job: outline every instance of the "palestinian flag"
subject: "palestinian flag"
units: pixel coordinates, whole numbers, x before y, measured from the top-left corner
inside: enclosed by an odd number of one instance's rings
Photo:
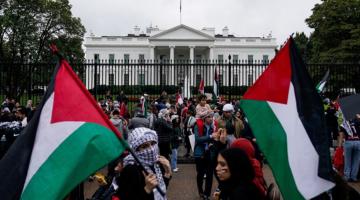
[[[147,103],[145,95],[141,97],[140,100],[142,114],[146,117],[147,117],[148,103]]]
[[[328,82],[330,75],[329,77],[330,73],[330,69],[328,69],[326,73],[320,82],[317,84],[316,88],[319,93],[323,92],[324,89],[327,82]]]
[[[108,119],[66,61],[62,59],[56,69],[54,75],[46,93],[33,118],[5,156],[0,162],[0,194],[2,200],[23,199],[49,200],[64,199],[73,188],[97,170],[119,156],[127,146],[121,135]]]
[[[216,98],[219,96],[219,74],[216,66],[215,69],[214,79],[213,88],[213,92]]]
[[[202,78],[199,85],[199,90],[198,88],[199,94],[204,94],[204,81]]]
[[[176,95],[176,104],[181,105],[183,104],[183,100],[181,94],[178,92]]]
[[[241,103],[241,107],[245,113],[259,145],[269,163],[281,192],[285,200],[291,200],[310,199],[332,188],[335,184],[331,182],[333,173],[330,160],[329,147],[324,120],[324,113],[321,100],[319,95],[316,91],[312,81],[296,49],[293,39],[291,37],[286,44],[278,53],[271,63],[255,83],[245,94]]]

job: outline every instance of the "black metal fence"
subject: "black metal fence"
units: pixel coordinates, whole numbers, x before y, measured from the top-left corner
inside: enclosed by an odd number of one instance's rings
[[[164,90],[169,94],[174,94],[181,89],[185,97],[192,97],[198,95],[198,88],[201,80],[204,80],[205,89],[205,93],[213,93],[214,76],[218,74],[219,90],[219,94],[226,99],[239,99],[244,94],[248,87],[252,85],[265,69],[267,65],[267,61],[237,60],[220,60],[212,61],[196,60],[192,61],[184,60],[175,61],[167,60],[157,60],[153,61],[145,60],[103,60],[93,61],[94,60],[81,63],[72,63],[71,65],[85,85],[88,90],[93,94],[96,99],[104,98],[108,94],[112,95],[114,99],[122,90],[131,102],[138,102],[139,97],[145,93],[149,95],[151,99],[156,99]],[[0,62],[0,100],[2,100],[7,96],[15,98],[23,105],[29,98],[38,103],[46,89],[56,64],[57,63],[8,63]],[[330,79],[325,90],[325,94],[332,97],[340,93],[348,94],[360,91],[360,64],[307,64],[307,68],[312,78],[315,86],[322,78],[328,69],[330,69]]]

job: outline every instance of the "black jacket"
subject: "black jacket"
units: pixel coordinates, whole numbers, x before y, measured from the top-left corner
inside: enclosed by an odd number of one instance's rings
[[[231,186],[223,184],[219,184],[220,194],[220,200],[264,200],[264,199],[259,192],[255,185],[251,183],[239,183],[239,184],[235,186]]]
[[[154,195],[153,193],[147,194],[145,190],[144,191],[145,183],[145,178],[142,171],[140,166],[136,165],[127,165],[123,170],[117,180],[117,183],[119,187],[116,196],[117,196],[122,200],[152,200],[154,199]],[[169,182],[169,178],[163,177],[166,186],[167,186]]]
[[[158,135],[158,139],[159,143],[170,143],[171,135],[173,130],[172,125],[162,118],[158,118],[154,125],[154,129],[157,133]]]

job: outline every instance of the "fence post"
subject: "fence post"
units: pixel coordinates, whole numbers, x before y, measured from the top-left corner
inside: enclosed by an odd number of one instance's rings
[[[29,67],[28,76],[28,99],[32,99],[32,63],[29,62],[28,69]]]
[[[231,56],[229,53],[228,60],[228,93],[229,103],[231,103]]]
[[[161,89],[160,94],[164,91],[164,82],[162,74],[163,75],[162,71],[163,73],[163,59],[161,56],[160,61],[160,77],[159,75],[160,79],[160,84],[161,88],[160,86]]]
[[[94,68],[94,96],[97,102],[97,84],[96,86],[97,82],[97,68],[98,64],[97,66],[98,61],[97,59],[93,60],[95,61],[94,66],[95,70]]]

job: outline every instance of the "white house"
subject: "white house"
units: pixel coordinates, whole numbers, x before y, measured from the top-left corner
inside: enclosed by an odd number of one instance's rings
[[[274,57],[277,45],[276,39],[269,35],[266,37],[238,37],[229,33],[229,29],[226,27],[222,30],[222,34],[215,34],[215,28],[205,28],[198,30],[182,24],[177,26],[163,31],[156,27],[148,27],[145,33],[140,32],[140,28],[136,26],[133,33],[126,36],[103,36],[99,37],[92,35],[85,38],[85,51],[86,59],[91,60],[107,60],[111,63],[117,60],[124,62],[131,60],[161,60],[165,59],[169,60],[172,65],[164,66],[163,71],[159,74],[156,66],[140,68],[142,66],[124,68],[120,70],[109,67],[105,67],[105,72],[102,70],[97,71],[97,84],[113,84],[118,85],[135,84],[158,84],[163,80],[166,84],[175,85],[183,81],[185,76],[188,76],[191,85],[195,85],[201,77],[206,80],[205,85],[211,85],[215,66],[208,67],[205,71],[192,66],[186,70],[182,67],[176,65],[176,61],[181,60],[191,60],[192,64],[198,60],[207,60],[220,62],[227,59],[230,54],[233,62],[240,60],[247,60],[251,62],[255,60],[262,60],[266,62]],[[231,73],[231,77],[235,79],[232,83],[236,83],[243,73],[248,73],[244,77],[248,78],[251,72],[240,69]],[[87,69],[88,82],[86,87],[91,87],[92,78],[94,74],[94,69]],[[223,80],[225,85],[229,83],[225,74],[229,74],[225,68],[220,70],[219,75],[224,74]],[[251,79],[255,80],[258,75],[254,75]]]

